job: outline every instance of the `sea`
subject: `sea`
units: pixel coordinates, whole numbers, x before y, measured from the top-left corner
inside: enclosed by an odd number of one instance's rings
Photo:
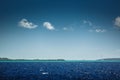
[[[93,62],[79,61],[50,61],[52,62],[46,61],[29,61],[24,62],[26,61],[6,61],[4,62],[0,62],[0,80],[120,80],[120,62],[97,62],[91,61]]]

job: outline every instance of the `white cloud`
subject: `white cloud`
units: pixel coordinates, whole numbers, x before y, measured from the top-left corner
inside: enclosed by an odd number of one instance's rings
[[[107,31],[104,29],[97,29],[94,31],[98,32],[102,32],[100,33],[105,32]]]
[[[93,32],[102,33],[106,32],[108,30],[102,29],[90,29],[89,32]]]
[[[43,25],[46,29],[51,30],[55,30],[54,26],[49,22],[44,22]]]
[[[94,25],[91,21],[87,20],[83,20],[83,24],[85,24],[89,25],[91,29],[87,30],[90,32],[94,32],[101,33],[108,31],[105,29],[103,29],[99,26]]]
[[[119,27],[120,27],[120,17],[119,16],[115,18],[115,20],[114,24]]]
[[[66,31],[74,31],[73,27],[64,27],[63,30]]]
[[[92,22],[87,20],[83,20],[84,25],[85,24],[88,24],[89,26],[93,26]]]
[[[36,25],[31,22],[30,22],[26,19],[22,19],[19,23],[20,26],[26,28],[30,29],[34,29],[35,28],[39,26],[37,25]]]

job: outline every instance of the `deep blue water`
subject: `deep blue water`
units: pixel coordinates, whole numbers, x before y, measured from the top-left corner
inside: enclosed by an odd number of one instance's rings
[[[0,80],[120,80],[120,62],[0,62]]]

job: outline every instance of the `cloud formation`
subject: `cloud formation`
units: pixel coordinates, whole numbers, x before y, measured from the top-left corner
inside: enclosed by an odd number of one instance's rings
[[[55,30],[54,26],[49,22],[44,22],[43,25],[46,29],[51,30]]]
[[[119,16],[115,18],[115,20],[114,25],[115,25],[120,28],[120,17]]]
[[[102,33],[107,31],[104,29],[97,29],[95,31],[97,32],[101,32]]]
[[[106,29],[102,29],[101,27],[94,25],[91,21],[87,20],[83,20],[83,24],[86,24],[92,28],[87,31],[92,32],[102,33],[108,31]]]
[[[74,31],[73,27],[63,27],[63,30],[66,31]]]
[[[19,23],[20,26],[26,28],[30,29],[34,29],[35,28],[39,26],[37,25],[36,25],[31,22],[30,22],[26,19],[22,19]]]
[[[88,24],[89,26],[93,26],[92,22],[87,20],[83,20],[84,25],[85,24]]]
[[[100,28],[96,29],[90,29],[89,32],[93,32],[102,33],[106,32],[108,30],[102,29],[98,29]]]

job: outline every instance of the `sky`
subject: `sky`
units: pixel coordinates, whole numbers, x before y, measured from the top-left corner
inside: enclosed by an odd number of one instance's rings
[[[0,0],[0,57],[4,57],[16,59],[16,58],[21,59],[56,59],[77,60],[91,60],[105,58],[120,58],[120,0]]]

